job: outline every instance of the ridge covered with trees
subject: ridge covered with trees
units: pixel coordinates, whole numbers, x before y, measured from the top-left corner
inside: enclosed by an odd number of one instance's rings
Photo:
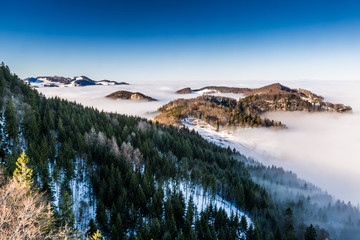
[[[24,149],[29,158],[28,165],[33,171],[33,186],[43,193],[52,204],[55,223],[54,227],[69,227],[74,233],[71,237],[76,238],[76,230],[80,225],[81,219],[85,219],[88,236],[97,235],[97,229],[101,229],[101,234],[108,239],[246,239],[250,240],[271,239],[303,239],[296,237],[298,232],[305,233],[307,229],[299,230],[296,226],[300,223],[293,217],[291,208],[277,203],[265,189],[253,181],[245,162],[234,159],[234,152],[230,149],[225,149],[208,142],[195,132],[187,129],[161,125],[144,119],[103,112],[57,98],[48,99],[26,85],[3,64],[0,68],[1,124],[0,139],[0,157],[5,170],[5,175],[11,176],[16,168],[16,161]],[[185,185],[188,189],[201,187],[207,195],[210,203],[205,209],[198,209],[192,197],[188,198],[179,189]],[[215,196],[220,196],[251,218],[252,223],[248,225],[244,215],[227,214],[224,209],[211,204]],[[85,183],[83,187],[88,193],[87,197],[79,202],[73,202],[75,190],[74,180]],[[85,212],[94,209],[94,218],[84,217]],[[316,239],[311,228],[304,239]],[[166,184],[173,183],[171,188]]]
[[[160,114],[154,119],[160,123],[179,126],[183,119],[191,117],[202,120],[215,127],[239,126],[240,127],[278,127],[282,128],[286,126],[280,122],[261,117],[261,114],[273,111],[297,111],[318,112],[325,111],[346,112],[351,111],[351,107],[340,104],[335,104],[323,101],[323,97],[317,95],[307,90],[301,89],[292,89],[277,83],[256,89],[242,88],[220,87],[214,87],[214,86],[202,88],[198,90],[192,90],[189,88],[182,89],[176,92],[184,95],[197,91],[210,90],[205,95],[191,99],[178,99],[170,102],[159,109]],[[212,92],[235,93],[240,93],[246,96],[237,100],[233,98],[211,95]]]

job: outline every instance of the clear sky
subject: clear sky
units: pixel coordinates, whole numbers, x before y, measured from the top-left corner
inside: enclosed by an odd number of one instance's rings
[[[203,80],[292,80],[305,79],[328,80],[360,80],[360,1],[302,0],[236,0],[232,1],[220,0],[123,0],[113,1],[45,0],[2,0],[0,4],[0,60],[4,62],[21,77],[45,75],[59,75],[71,77],[75,75],[86,75],[97,80],[106,79],[123,81],[152,80],[186,81]]]

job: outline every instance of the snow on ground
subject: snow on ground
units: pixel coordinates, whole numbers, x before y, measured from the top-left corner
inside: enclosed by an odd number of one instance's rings
[[[88,169],[86,164],[84,160],[76,157],[75,166],[75,172],[74,170],[75,177],[69,182],[73,204],[73,212],[75,216],[75,228],[83,230],[88,226],[90,219],[95,219],[96,215],[96,204],[95,199],[92,195]],[[56,179],[53,178],[51,184],[53,193],[54,199],[52,203],[56,210],[59,210],[61,185],[64,179],[65,174],[63,170],[60,170],[58,178]],[[49,163],[49,174],[53,177],[54,169],[54,165]]]
[[[242,98],[246,95],[241,94],[229,93],[223,93],[218,91],[206,89],[204,89],[202,90],[193,92],[190,94],[183,94],[186,95],[193,95],[191,96],[196,97],[202,95],[208,95],[219,96],[232,98],[237,99]]]
[[[200,134],[204,139],[217,145],[225,148],[230,147],[231,149],[235,149],[245,156],[256,159],[261,155],[254,151],[250,145],[243,144],[236,142],[236,139],[234,139],[233,130],[231,129],[220,128],[217,132],[216,128],[201,120],[194,118],[190,117],[182,120],[182,124],[187,127],[191,130],[194,130]]]
[[[96,215],[96,207],[95,198],[96,197],[92,196],[91,185],[89,177],[89,172],[86,164],[84,160],[77,158],[75,164],[75,177],[70,182],[70,187],[72,192],[72,196],[74,205],[73,204],[73,209],[75,216],[75,227],[79,229],[84,229],[88,226],[90,219],[95,219]]]
[[[360,163],[358,159],[357,149],[360,145],[360,96],[358,92],[360,88],[360,82],[352,81],[314,81],[301,80],[297,81],[280,82],[281,84],[294,88],[302,88],[323,96],[328,101],[353,106],[353,113],[346,114],[328,113],[270,113],[265,116],[280,121],[288,126],[288,129],[277,130],[269,129],[239,129],[235,131],[231,130],[216,132],[215,129],[196,127],[197,131],[208,140],[216,142],[224,146],[234,147],[243,154],[253,158],[267,165],[276,165],[295,172],[298,176],[320,187],[341,200],[350,201],[354,203],[360,203],[360,193],[357,186],[360,181]],[[145,117],[152,120],[157,114],[156,110],[170,101],[179,98],[192,98],[201,95],[196,93],[176,95],[174,91],[187,87],[195,89],[211,85],[219,85],[219,81],[187,82],[146,82],[120,86],[93,86],[73,88],[38,88],[38,90],[46,96],[57,96],[89,106],[93,106],[101,110]],[[135,102],[127,100],[111,100],[103,97],[117,90],[139,91],[160,101],[154,102]],[[237,87],[259,87],[272,83],[264,81],[221,81],[221,85]]]
[[[198,214],[204,210],[212,204],[212,206],[218,209],[223,208],[229,218],[233,214],[239,216],[239,221],[244,214],[247,221],[248,227],[253,223],[248,215],[241,211],[237,208],[231,203],[225,200],[218,195],[213,196],[210,191],[206,191],[199,185],[194,186],[188,182],[182,181],[178,183],[170,180],[165,186],[170,190],[174,190],[179,191],[183,194],[186,205],[192,196],[194,204],[196,207]]]

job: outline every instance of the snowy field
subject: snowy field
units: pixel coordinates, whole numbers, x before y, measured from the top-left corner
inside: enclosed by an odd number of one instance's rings
[[[360,204],[360,193],[358,185],[360,181],[360,158],[358,152],[360,145],[360,82],[340,81],[291,81],[280,83],[293,88],[304,88],[323,96],[327,101],[349,105],[353,108],[353,112],[344,114],[328,113],[303,113],[295,112],[269,113],[265,116],[280,121],[287,125],[288,129],[277,130],[265,129],[237,129],[217,132],[210,128],[197,126],[196,128],[202,135],[211,140],[220,142],[224,145],[234,147],[244,154],[254,158],[266,165],[274,165],[283,167],[294,172],[299,176],[315,184],[341,200],[350,201],[355,204]],[[272,82],[231,82],[221,81],[221,83],[211,82],[201,82],[191,83],[185,82],[156,82],[138,83],[125,86],[95,86],[63,88],[39,88],[38,90],[46,96],[57,96],[105,111],[140,116],[152,119],[156,116],[158,108],[172,100],[179,98],[192,98],[200,95],[201,93],[179,95],[174,92],[185,87],[198,88],[211,85],[217,85],[239,87],[260,87]],[[105,99],[106,95],[119,90],[139,91],[160,101],[154,102],[139,102],[127,100],[117,100]],[[233,94],[220,94],[225,96],[240,97]]]

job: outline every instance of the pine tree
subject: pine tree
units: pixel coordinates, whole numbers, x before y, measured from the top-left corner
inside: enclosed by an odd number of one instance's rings
[[[285,211],[284,228],[284,232],[287,239],[290,240],[296,239],[295,231],[294,226],[293,213],[291,208],[287,208]]]
[[[25,153],[25,151],[23,151],[19,158],[17,160],[16,165],[17,167],[14,172],[13,175],[14,180],[19,184],[20,184],[30,189],[32,187],[33,183],[32,174],[33,176],[33,171],[32,169],[27,167],[27,164],[29,160]]]
[[[185,237],[188,238],[189,238],[191,228],[193,224],[194,214],[194,205],[192,196],[190,196],[190,200],[189,201],[187,210],[185,220],[183,231]]]
[[[92,218],[89,223],[88,229],[86,233],[87,236],[91,236],[98,230],[94,220]]]
[[[99,201],[97,205],[96,214],[96,220],[101,230],[105,233],[107,232],[108,228],[108,218],[105,211],[105,207],[102,201]]]
[[[91,237],[91,240],[99,240],[103,239],[102,236],[101,232],[97,229],[98,230],[94,233],[93,234]]]
[[[8,141],[12,140],[15,142],[17,141],[18,133],[18,119],[17,119],[15,106],[13,102],[9,97],[6,103],[5,115],[6,127],[6,131],[8,135]]]
[[[246,239],[250,240],[254,240],[254,234],[253,225],[251,224],[246,233]]]
[[[60,220],[60,224],[63,226],[67,225],[68,226],[72,228],[73,227],[75,222],[75,217],[72,209],[73,203],[70,194],[66,191],[62,194],[61,199],[61,201],[59,206]]]
[[[159,222],[157,218],[155,218],[152,223],[151,226],[150,233],[153,239],[161,239],[162,234],[161,231],[161,227]]]
[[[316,240],[317,238],[317,234],[315,229],[312,224],[306,229],[306,231],[304,236],[305,238],[305,240]]]
[[[240,223],[240,231],[242,232],[246,232],[247,230],[247,221],[245,215],[242,215]]]

